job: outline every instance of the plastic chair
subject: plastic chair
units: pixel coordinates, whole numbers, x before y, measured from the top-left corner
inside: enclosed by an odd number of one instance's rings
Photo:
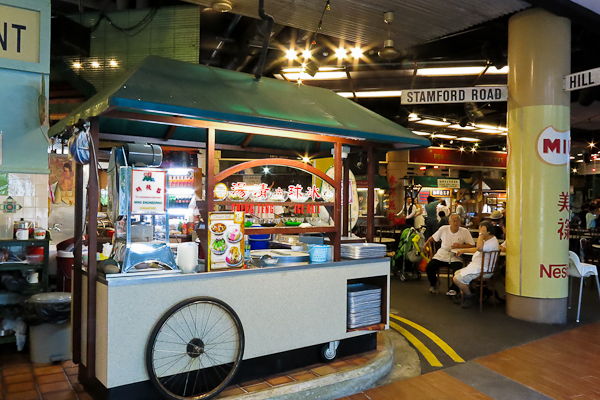
[[[599,293],[600,291],[600,283],[599,281],[597,268],[594,264],[581,263],[579,258],[575,252],[569,251],[569,258],[570,260],[569,265],[569,269],[568,271],[569,277],[580,278],[580,285],[578,309],[576,321],[579,322],[580,317],[580,313],[582,294],[583,284],[584,278],[594,275],[596,280]],[[569,294],[568,307],[570,310],[571,306],[572,279],[570,279],[569,286]],[[600,292],[599,295],[600,298]]]

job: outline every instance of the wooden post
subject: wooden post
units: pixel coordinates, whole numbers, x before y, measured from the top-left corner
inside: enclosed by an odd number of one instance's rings
[[[81,363],[81,348],[82,316],[82,273],[81,269],[82,261],[83,212],[83,193],[84,189],[83,182],[83,165],[75,163],[75,177],[74,234],[74,261],[72,271],[72,280],[73,284],[72,291],[72,347],[73,361],[76,365]]]
[[[342,204],[343,206],[342,221],[343,230],[342,231],[342,236],[349,236],[350,216],[350,211],[349,200],[350,196],[349,181],[349,159],[343,159],[343,188],[342,192],[343,196]]]
[[[341,180],[342,172],[342,143],[336,142],[334,145],[334,177],[336,185],[335,189],[334,212],[334,226],[336,227],[336,231],[333,243],[334,249],[334,261],[341,261],[341,232],[342,228],[341,223],[341,192],[342,184]]]
[[[98,165],[96,152],[99,147],[99,121],[97,117],[91,119],[91,127],[90,131],[91,137],[88,190],[88,269],[87,267],[88,277],[87,324],[86,341],[86,364],[87,378],[91,378],[95,377],[96,346],[96,312],[97,264],[96,260],[97,246],[97,213],[99,198],[99,186],[97,168]]]
[[[375,203],[374,200],[375,192],[374,194],[375,184],[375,168],[377,167],[373,147],[368,147],[368,165],[367,176],[368,186],[367,193],[368,191],[367,200],[367,242],[372,243],[374,240],[374,207]]]
[[[214,211],[214,196],[213,192],[214,188],[214,177],[215,155],[215,139],[216,133],[214,128],[207,128],[206,155],[206,159],[205,166],[206,164],[205,178],[206,180],[204,206],[199,208],[203,221],[204,219],[205,229],[201,233],[200,239],[205,255],[207,261],[208,259],[209,246],[208,239],[208,217],[209,213]]]

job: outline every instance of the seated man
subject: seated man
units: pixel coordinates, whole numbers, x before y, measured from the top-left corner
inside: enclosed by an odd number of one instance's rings
[[[500,249],[499,243],[493,232],[493,227],[490,221],[482,221],[479,226],[479,234],[476,248],[463,248],[455,252],[460,255],[466,252],[475,252],[470,263],[465,267],[456,272],[453,280],[462,292],[463,298],[462,308],[468,308],[476,302],[475,295],[470,292],[469,284],[472,280],[478,278],[481,271],[483,258],[483,252],[496,251]],[[487,272],[492,268],[491,259],[486,259],[486,265],[483,266],[484,274],[484,278],[490,278],[493,272]]]
[[[441,266],[448,266],[455,270],[463,267],[461,259],[451,252],[452,249],[467,248],[473,247],[475,243],[469,231],[465,228],[460,227],[461,223],[460,218],[457,214],[452,214],[449,219],[450,225],[442,226],[429,238],[425,244],[425,249],[431,249],[434,241],[442,241],[441,247],[427,265],[426,270],[430,285],[429,292],[437,294],[437,272]]]

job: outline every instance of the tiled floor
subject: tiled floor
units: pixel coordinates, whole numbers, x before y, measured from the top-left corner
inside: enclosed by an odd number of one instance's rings
[[[10,354],[0,356],[1,379],[0,384],[0,400],[92,400],[77,381],[78,367],[69,361],[58,364],[32,364],[26,354]]]
[[[219,394],[218,398],[221,398],[253,392],[260,390],[266,390],[279,386],[292,384],[295,382],[304,381],[340,372],[343,372],[357,368],[368,362],[379,354],[383,350],[384,342],[384,337],[380,333],[378,336],[377,350],[352,356],[342,358],[329,364],[320,363],[303,368],[264,378],[229,386],[224,391]]]
[[[77,381],[78,366],[69,361],[58,364],[51,364],[37,365],[30,362],[27,354],[11,354],[0,356],[1,379],[0,384],[0,400],[91,400],[92,398]],[[219,398],[270,389],[274,387],[290,384],[357,368],[376,356],[384,348],[383,335],[378,335],[378,350],[342,358],[330,364],[318,364],[268,377],[230,386],[220,393]]]

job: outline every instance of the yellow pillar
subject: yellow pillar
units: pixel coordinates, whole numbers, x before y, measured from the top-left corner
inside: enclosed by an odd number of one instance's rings
[[[507,267],[506,282],[508,315],[520,319],[543,323],[566,323],[568,280],[566,272],[568,267],[568,238],[563,226],[568,224],[570,115],[570,95],[562,90],[562,77],[570,73],[570,21],[540,9],[532,9],[517,14],[510,19],[508,57],[509,62],[508,141],[509,153],[507,173],[508,191],[507,214]]]

